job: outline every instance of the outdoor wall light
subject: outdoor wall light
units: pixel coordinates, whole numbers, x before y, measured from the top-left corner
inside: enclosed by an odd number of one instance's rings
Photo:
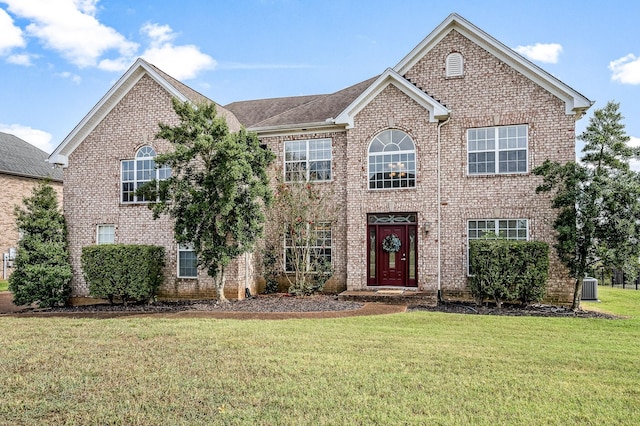
[[[430,231],[431,223],[428,221],[427,220],[424,224],[423,228],[426,235]]]

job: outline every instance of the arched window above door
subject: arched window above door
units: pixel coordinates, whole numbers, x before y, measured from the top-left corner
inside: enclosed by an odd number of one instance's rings
[[[368,151],[368,163],[369,189],[385,189],[415,187],[416,172],[415,151],[415,145],[411,137],[406,133],[400,130],[394,129],[390,129],[381,132],[374,137],[370,143]]]

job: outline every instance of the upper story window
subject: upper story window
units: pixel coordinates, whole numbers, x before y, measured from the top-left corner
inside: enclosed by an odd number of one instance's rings
[[[409,135],[402,131],[393,129],[395,130],[385,130],[374,137],[370,144],[368,152],[369,189],[381,189],[415,187],[416,172],[415,151],[415,144]]]
[[[164,166],[157,168],[155,162],[156,152],[151,146],[143,146],[136,153],[135,159],[131,160],[123,160],[121,163],[121,199],[122,203],[145,202],[151,201],[143,195],[136,195],[134,191],[144,184],[153,180],[161,180],[166,179],[171,176],[171,168]]]
[[[471,129],[467,130],[468,175],[495,174],[526,173],[528,169],[528,125],[517,125],[515,126],[506,126]]]
[[[313,139],[309,140],[303,140],[289,141],[285,142],[285,156],[284,160],[285,182],[314,181],[330,181],[332,178],[332,143],[331,139]]]
[[[463,56],[459,53],[455,52],[448,55],[446,59],[446,77],[450,77],[463,76],[464,72],[463,63]]]

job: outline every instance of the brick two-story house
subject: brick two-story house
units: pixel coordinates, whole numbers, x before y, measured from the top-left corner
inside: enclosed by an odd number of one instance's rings
[[[62,171],[54,168],[46,162],[49,155],[44,151],[11,134],[0,132],[0,256],[0,279],[7,279],[13,269],[13,259],[20,236],[20,232],[16,225],[14,210],[16,206],[21,206],[24,198],[30,196],[33,188],[44,179],[48,179],[50,184],[57,191],[59,203],[62,203]]]
[[[458,15],[452,14],[394,67],[373,78],[331,94],[236,102],[218,108],[233,130],[242,125],[252,131],[278,156],[276,162],[283,170],[285,179],[293,179],[299,172],[331,190],[340,209],[339,219],[322,229],[322,237],[335,272],[329,286],[330,291],[398,288],[451,298],[468,298],[468,241],[493,231],[512,239],[534,239],[553,243],[552,221],[555,213],[548,197],[534,194],[540,179],[530,172],[546,159],[564,162],[574,160],[575,123],[592,104],[588,99]],[[153,156],[170,148],[168,142],[154,139],[158,122],[177,123],[170,98],[198,102],[204,97],[141,59],[136,62],[56,149],[48,160],[65,168],[65,206],[74,271],[73,285],[76,296],[87,292],[78,261],[83,246],[106,242],[161,244],[167,248],[167,279],[160,292],[164,296],[208,297],[214,294],[211,280],[193,267],[193,253],[175,244],[168,218],[153,221],[145,202],[134,195],[135,186],[154,177],[163,178],[164,169],[154,169]],[[256,292],[260,269],[251,254],[238,259],[227,275],[227,295],[241,298],[246,287]],[[563,303],[571,300],[572,282],[553,253],[546,300]],[[392,235],[401,241],[397,252],[382,249]]]

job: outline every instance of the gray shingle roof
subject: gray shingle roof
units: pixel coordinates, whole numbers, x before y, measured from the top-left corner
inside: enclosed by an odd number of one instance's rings
[[[235,102],[224,106],[239,119],[242,124],[249,128],[275,127],[284,125],[288,125],[323,122],[338,115],[354,100],[376,80],[377,76],[331,94],[254,100]]]
[[[63,176],[62,170],[55,168],[50,164],[45,161],[49,156],[46,152],[11,134],[4,133],[0,132],[0,173],[36,178],[50,178],[55,181],[62,181]]]

